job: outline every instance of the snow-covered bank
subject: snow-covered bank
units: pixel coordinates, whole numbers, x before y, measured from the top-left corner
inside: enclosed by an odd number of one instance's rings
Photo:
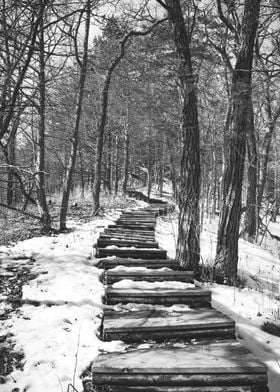
[[[251,288],[237,288],[214,284],[209,286],[212,291],[212,303],[214,307],[232,318],[236,321],[237,331],[237,337],[259,358],[266,364],[268,368],[269,384],[270,392],[279,392],[280,378],[280,338],[267,333],[261,330],[260,327],[265,321],[275,322],[280,324],[280,306],[279,295],[280,267],[280,260],[272,255],[270,252],[254,244],[241,240],[239,242],[239,275],[243,281],[247,283]],[[168,257],[175,258],[175,250],[177,227],[176,216],[171,216],[159,218],[156,231],[156,239],[162,247],[168,250]],[[204,229],[201,235],[201,254],[203,262],[211,266],[215,257],[216,244],[217,220],[213,220],[204,224]]]

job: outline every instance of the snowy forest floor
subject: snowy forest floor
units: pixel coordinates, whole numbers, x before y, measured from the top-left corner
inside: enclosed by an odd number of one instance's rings
[[[93,245],[102,230],[120,215],[120,208],[144,207],[145,203],[131,200],[111,200],[107,199],[112,208],[106,208],[103,217],[90,219],[90,204],[85,202],[77,205],[73,201],[68,222],[69,232],[61,234],[55,232],[50,236],[42,236],[38,225],[31,226],[28,218],[19,218],[20,223],[10,230],[5,227],[0,249],[0,277],[1,281],[0,304],[0,392],[17,392],[30,391],[53,392],[82,391],[81,373],[86,378],[88,368],[99,352],[123,351],[127,346],[120,341],[103,342],[97,337],[103,310],[102,299],[104,288],[99,279],[102,271],[95,267],[97,262],[93,253]],[[213,306],[235,319],[237,323],[237,337],[262,360],[267,364],[269,371],[269,385],[271,392],[278,392],[280,380],[280,338],[262,331],[260,327],[266,321],[280,323],[279,283],[280,279],[280,260],[277,256],[278,244],[272,243],[267,238],[262,247],[240,240],[240,260],[239,264],[240,288],[235,288],[206,282],[213,292]],[[162,248],[167,248],[169,257],[174,257],[176,237],[177,214],[157,218],[156,238]],[[211,272],[215,248],[217,219],[205,219],[202,234],[202,256],[203,266],[207,266],[207,273]],[[270,228],[276,235],[280,228],[280,224],[273,224]],[[128,288],[136,283],[127,281]],[[266,248],[273,248],[273,252]],[[52,202],[52,208],[56,208]]]

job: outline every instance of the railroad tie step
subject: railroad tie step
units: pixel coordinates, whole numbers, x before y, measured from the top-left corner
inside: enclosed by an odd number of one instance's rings
[[[153,238],[156,236],[155,235],[154,231],[146,230],[139,230],[125,229],[115,226],[114,226],[111,228],[105,229],[104,232],[105,235],[110,235],[114,236],[116,234],[121,235],[125,235],[130,236],[128,235],[140,236],[143,238]]]
[[[130,223],[125,224],[121,223],[117,223],[117,224],[108,225],[108,228],[116,228],[124,230],[128,229],[129,230],[148,231],[154,231],[154,225],[151,225]]]
[[[191,307],[211,307],[211,291],[207,289],[203,289],[198,287],[181,289],[168,289],[156,288],[152,289],[132,288],[114,288],[110,286],[106,289],[105,298],[105,302],[107,305],[126,304],[130,303],[160,305],[169,306],[177,304],[185,304]]]
[[[155,242],[155,237],[153,233],[152,234],[151,236],[146,237],[136,233],[132,234],[127,234],[123,233],[119,232],[121,233],[117,233],[107,234],[107,233],[99,235],[99,239],[105,240],[116,239],[126,241],[134,241],[151,242]]]
[[[106,271],[104,275],[104,279],[105,283],[110,285],[114,283],[118,282],[124,279],[128,279],[134,281],[162,282],[165,281],[178,281],[188,283],[193,283],[193,271],[183,271],[161,270],[155,270],[149,269],[141,271],[130,268],[130,270],[110,270]]]
[[[96,251],[96,257],[98,258],[109,257],[114,256],[122,258],[126,258],[147,259],[165,259],[167,258],[167,254],[166,250],[158,249],[133,249],[125,248],[127,249],[115,248],[114,249],[108,248],[97,248]]]
[[[147,259],[125,258],[116,257],[114,258],[107,258],[101,259],[97,265],[98,267],[106,270],[121,266],[128,267],[142,267],[151,269],[168,268],[174,270],[180,270],[180,264],[173,259]]]
[[[201,391],[214,392],[249,392],[268,392],[267,383],[267,369],[260,361],[238,342],[234,340],[227,340],[222,342],[199,343],[194,345],[188,344],[183,347],[153,347],[142,349],[132,348],[123,353],[100,354],[92,365],[93,385],[95,391],[100,392],[106,390],[122,392],[134,391],[173,392]]]
[[[103,340],[109,341],[114,340],[121,340],[127,343],[137,343],[149,340],[159,342],[174,339],[192,340],[220,338],[218,339],[235,338],[235,323],[233,320],[212,308],[206,308],[190,309],[179,312],[170,311],[169,308],[159,310],[155,309],[124,312],[115,310],[105,311],[104,316],[102,336]]]
[[[158,244],[157,242],[145,241],[127,240],[115,239],[105,239],[100,236],[100,237],[97,242],[97,247],[99,248],[103,248],[111,246],[124,247],[145,248],[158,248]]]

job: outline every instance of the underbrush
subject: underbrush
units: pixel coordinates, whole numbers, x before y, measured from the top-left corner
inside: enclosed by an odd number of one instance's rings
[[[0,245],[9,245],[23,240],[42,235],[42,227],[39,221],[30,216],[11,210],[0,208]],[[70,197],[67,219],[76,220],[82,222],[86,222],[94,218],[92,215],[92,199],[91,192],[88,190],[84,192],[79,188],[75,188]],[[111,211],[128,208],[136,208],[137,202],[133,199],[126,197],[121,193],[117,194],[108,194],[102,193],[100,200],[101,207],[98,214],[103,215]],[[57,193],[56,194],[48,195],[47,199],[52,220],[52,226],[54,230],[59,230],[59,217],[61,194]],[[34,215],[38,214],[36,206],[29,206],[26,212]]]
[[[275,336],[280,337],[280,325],[272,322],[267,322],[269,321],[265,322],[264,322],[261,327],[262,330],[270,334]]]

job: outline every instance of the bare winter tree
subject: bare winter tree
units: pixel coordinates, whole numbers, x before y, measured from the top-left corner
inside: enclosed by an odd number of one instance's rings
[[[190,36],[184,20],[180,1],[174,0],[166,0],[165,2],[157,0],[160,5],[167,11],[173,32],[173,37],[177,55],[179,62],[178,77],[181,100],[182,114],[183,148],[180,173],[181,177],[180,183],[179,204],[179,226],[176,258],[184,268],[197,272],[200,258],[200,233],[199,210],[200,188],[200,142],[195,78],[193,72],[192,58],[190,48]]]

